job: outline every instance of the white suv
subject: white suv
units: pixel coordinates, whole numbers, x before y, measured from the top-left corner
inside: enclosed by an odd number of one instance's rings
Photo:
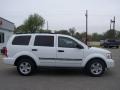
[[[29,75],[35,71],[35,70],[38,66],[61,67],[78,67],[83,68],[90,74],[88,75],[97,76],[101,76],[107,68],[113,67],[114,66],[114,62],[111,57],[111,52],[107,50],[102,49],[93,47],[89,48],[88,46],[76,39],[72,37],[67,35],[55,34],[17,34],[19,35],[14,35],[11,37],[3,51],[5,56],[4,61],[7,64],[11,64],[17,66],[17,69],[20,74],[25,76]]]

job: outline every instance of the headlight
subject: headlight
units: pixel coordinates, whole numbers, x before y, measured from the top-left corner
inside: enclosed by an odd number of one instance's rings
[[[111,53],[107,53],[106,55],[107,59],[112,59],[112,57]]]

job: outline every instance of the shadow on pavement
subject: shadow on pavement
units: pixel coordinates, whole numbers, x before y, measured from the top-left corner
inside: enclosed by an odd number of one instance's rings
[[[69,69],[55,68],[38,68],[35,73],[30,76],[34,76],[32,77],[37,76],[49,76],[47,77],[52,76],[54,76],[58,77],[56,76],[63,77],[64,76],[69,77],[74,76],[75,77],[79,77],[77,76],[82,77],[91,77],[87,75],[84,71],[85,70],[79,69]],[[16,69],[16,67],[13,67],[11,68],[6,69],[2,72],[0,72],[4,74],[2,75],[9,76],[13,76],[11,77],[16,76],[22,76],[20,75],[19,74]],[[115,73],[113,71],[109,70],[107,71],[106,71],[104,75],[101,77],[113,77]]]

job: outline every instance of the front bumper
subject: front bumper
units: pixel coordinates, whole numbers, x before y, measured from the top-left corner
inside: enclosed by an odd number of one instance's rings
[[[106,60],[107,68],[111,68],[115,66],[115,63],[113,59],[108,59]]]

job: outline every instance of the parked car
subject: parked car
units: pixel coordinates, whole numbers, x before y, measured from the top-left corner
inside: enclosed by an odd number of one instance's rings
[[[100,42],[100,46],[102,46],[106,48],[110,48],[114,47],[119,48],[120,43],[118,42],[120,41],[112,39],[108,39],[103,41],[101,40]]]
[[[17,70],[21,75],[25,75],[25,76],[29,75],[33,73],[37,67],[47,66],[48,67],[62,67],[66,68],[67,67],[71,67],[84,68],[84,69],[89,75],[94,76],[101,76],[107,68],[110,68],[114,66],[114,60],[112,60],[111,53],[110,51],[103,49],[92,47],[90,48],[86,45],[80,41],[72,37],[67,35],[55,34],[20,34],[16,35],[13,35],[8,42],[6,48],[4,48],[4,55],[6,56],[4,59],[4,63],[13,65],[17,66]]]

